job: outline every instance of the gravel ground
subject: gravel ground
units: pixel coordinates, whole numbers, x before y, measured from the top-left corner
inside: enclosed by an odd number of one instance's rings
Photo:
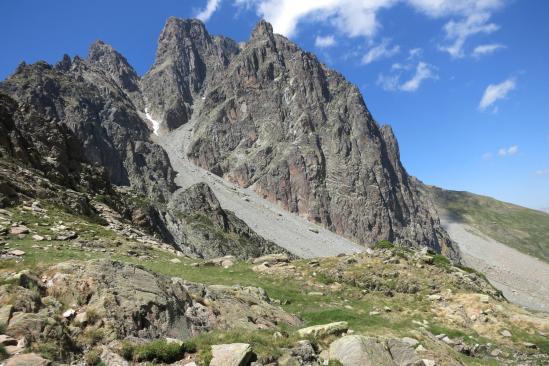
[[[479,233],[473,228],[465,224],[449,220],[448,218],[441,218],[443,226],[454,241],[458,243],[465,265],[484,273],[489,280],[497,289],[501,290],[506,298],[510,301],[534,310],[549,312],[549,264],[538,259],[522,253],[512,248]]]
[[[297,215],[290,213],[283,209],[260,197],[251,190],[238,187],[207,171],[198,167],[188,160],[185,152],[191,140],[192,132],[196,121],[191,121],[166,135],[156,136],[156,142],[163,146],[167,152],[174,170],[178,172],[176,183],[184,189],[198,182],[206,182],[215,193],[222,207],[232,211],[260,235],[300,257],[307,258],[329,256],[334,256],[341,253],[349,254],[363,251],[365,248],[350,241],[320,226],[316,225]]]

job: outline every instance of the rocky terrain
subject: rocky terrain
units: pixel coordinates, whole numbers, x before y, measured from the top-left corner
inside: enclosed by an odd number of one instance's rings
[[[398,144],[389,126],[379,126],[370,114],[357,88],[261,21],[244,44],[210,34],[200,21],[169,18],[160,36],[155,62],[147,74],[141,78],[122,55],[100,40],[91,45],[87,58],[65,56],[57,65],[21,63],[12,75],[0,83],[0,358],[5,366],[26,365],[284,365],[539,365],[549,363],[549,318],[510,303],[480,272],[460,265],[460,252],[442,227],[432,195],[422,183],[407,174],[400,161]]]
[[[446,258],[427,250],[416,251],[382,241],[366,253],[296,261],[286,254],[272,254],[244,262],[230,255],[206,260],[190,257],[144,232],[100,201],[92,199],[91,204],[103,221],[69,213],[56,206],[30,200],[0,211],[1,240],[0,297],[0,354],[8,365],[80,364],[85,365],[169,364],[228,365],[232,356],[242,365],[322,365],[330,361],[332,365],[460,365],[513,364],[536,365],[547,363],[549,320],[546,315],[531,313],[507,302],[481,275],[469,269],[456,267]]]

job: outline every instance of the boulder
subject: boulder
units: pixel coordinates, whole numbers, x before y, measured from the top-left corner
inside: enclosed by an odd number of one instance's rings
[[[26,254],[25,252],[21,250],[15,249],[16,250],[12,250],[8,251],[8,254],[14,256],[22,256]]]
[[[10,234],[13,235],[29,234],[29,229],[25,226],[24,225],[20,225],[18,226],[14,226],[10,228]]]
[[[358,335],[345,336],[331,343],[329,348],[330,360],[334,360],[338,361],[344,366],[394,366],[396,365],[386,347],[385,343],[375,338]]]
[[[348,323],[344,321],[336,322],[327,324],[319,325],[303,328],[298,330],[298,335],[301,337],[309,337],[311,336],[317,338],[324,337],[330,335],[335,335],[345,333],[348,329]]]
[[[387,344],[389,350],[395,364],[399,366],[406,366],[417,365],[421,360],[416,353],[410,344],[401,340],[395,339],[388,339]]]
[[[0,307],[0,326],[7,326],[8,323],[12,313],[12,309],[13,309],[12,305],[5,305]]]
[[[285,263],[289,262],[290,258],[287,254],[280,253],[276,253],[278,254],[270,254],[259,257],[254,259],[252,263],[255,264],[269,263],[270,265],[282,262]]]
[[[209,366],[248,366],[255,357],[249,344],[243,343],[234,343],[232,344],[212,345],[212,359]]]
[[[47,321],[47,317],[40,313],[24,313],[20,312],[18,313],[14,313],[10,321],[6,330],[6,334],[11,336],[17,339],[24,337],[28,339],[38,339]]]
[[[37,354],[33,353],[28,353],[22,354],[15,355],[7,360],[4,365],[7,366],[46,366],[51,365],[51,361],[43,358]]]

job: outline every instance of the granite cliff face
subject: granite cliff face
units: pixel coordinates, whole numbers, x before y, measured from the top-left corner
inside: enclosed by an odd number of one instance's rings
[[[13,204],[26,199],[68,197],[62,192],[66,187],[82,192],[83,196],[77,196],[77,204],[62,199],[53,201],[61,205],[86,206],[79,213],[92,214],[87,195],[108,195],[107,201],[121,213],[133,221],[137,211],[145,228],[155,231],[180,250],[191,255],[208,258],[228,254],[243,258],[281,251],[276,245],[263,239],[233,214],[222,209],[213,194],[209,192],[209,200],[196,200],[194,207],[187,207],[181,197],[193,195],[189,190],[171,197],[175,190],[174,173],[165,151],[151,139],[151,127],[147,122],[143,97],[140,87],[140,79],[124,57],[107,44],[98,41],[91,45],[87,59],[65,57],[54,67],[42,61],[32,65],[21,64],[12,76],[0,84],[0,90],[14,98],[0,93],[0,170],[0,206]],[[111,189],[111,185],[130,186],[143,202],[133,202],[131,196],[118,195]],[[196,219],[200,214],[207,215],[210,225],[199,224]],[[35,171],[25,170],[23,175],[22,165]],[[35,189],[46,184],[49,189]],[[208,186],[201,189],[208,193]]]
[[[220,36],[211,36],[200,21],[169,18],[160,36],[155,63],[141,80],[123,56],[101,40],[92,45],[87,59],[65,57],[55,67],[42,62],[31,65],[21,64],[14,74],[0,84],[0,89],[26,107],[22,112],[25,117],[36,115],[47,121],[67,127],[81,145],[85,160],[104,168],[112,185],[128,185],[157,204],[159,215],[167,222],[163,235],[178,244],[187,241],[178,226],[187,224],[176,213],[179,202],[172,196],[176,189],[173,170],[166,153],[151,137],[152,125],[158,121],[161,127],[154,132],[166,134],[192,120],[196,121],[188,151],[180,151],[199,166],[243,187],[249,187],[265,198],[292,212],[362,244],[370,244],[384,239],[415,247],[428,246],[453,258],[458,255],[439,223],[439,219],[429,200],[419,190],[421,183],[408,176],[400,161],[398,145],[390,127],[378,125],[369,112],[358,89],[338,73],[325,67],[317,58],[282,36],[274,34],[271,25],[263,21],[258,23],[248,42],[241,44]]]
[[[144,95],[165,95],[158,99],[165,100],[174,95],[186,103],[174,102],[178,106],[185,105],[185,110],[176,121],[159,113],[169,129],[185,123],[193,112],[198,121],[188,155],[198,165],[244,187],[251,187],[266,198],[340,234],[365,244],[385,239],[413,246],[427,245],[452,257],[457,256],[439,223],[435,212],[430,212],[428,200],[422,197],[400,162],[398,144],[389,126],[380,127],[371,116],[358,89],[336,72],[327,68],[313,55],[304,51],[282,36],[273,34],[271,25],[263,21],[256,26],[249,41],[238,49],[218,46],[199,22],[170,19],[162,32],[155,64],[142,83]],[[180,85],[179,92],[159,89],[158,85]],[[161,104],[161,110],[171,111]],[[173,70],[185,70],[177,74]]]

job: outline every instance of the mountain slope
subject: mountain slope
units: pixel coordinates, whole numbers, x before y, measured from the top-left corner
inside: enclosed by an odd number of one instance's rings
[[[520,251],[524,253],[549,262],[549,214],[496,200],[492,198],[478,195],[467,192],[449,191],[432,186],[431,190],[436,203],[442,210],[441,214],[449,215],[451,219],[468,224],[483,234]]]
[[[180,126],[195,120],[188,151],[181,145],[176,147],[197,165],[239,186],[252,189],[260,196],[297,215],[360,244],[372,245],[380,240],[388,240],[411,247],[427,246],[458,261],[459,255],[444,231],[429,200],[421,194],[419,182],[409,176],[401,164],[398,145],[390,127],[380,127],[371,116],[358,89],[336,72],[322,65],[315,56],[302,50],[284,37],[273,33],[271,25],[263,21],[256,26],[249,41],[240,45],[229,39],[210,35],[201,21],[170,18],[161,32],[155,63],[141,80],[124,57],[102,41],[93,43],[86,59],[65,57],[55,67],[42,62],[31,65],[21,64],[14,74],[0,84],[0,89],[27,107],[24,113],[41,115],[44,119],[67,126],[80,142],[87,161],[105,168],[110,184],[128,186],[152,202],[156,218],[170,219],[170,230],[165,223],[158,231],[177,245],[182,245],[183,236],[179,235],[168,210],[176,209],[170,203],[177,188],[174,182],[175,175],[165,150],[154,141],[156,134],[167,135]],[[315,255],[324,255],[320,249]]]
[[[142,81],[143,92],[149,105],[154,118],[162,121],[166,135],[172,129],[191,120],[196,120],[188,155],[195,164],[242,187],[251,188],[261,196],[300,216],[362,244],[371,244],[384,239],[410,246],[428,246],[453,258],[458,256],[429,206],[429,202],[422,197],[414,180],[409,177],[401,164],[396,140],[389,126],[380,127],[372,118],[359,91],[339,74],[323,66],[315,56],[302,50],[284,37],[274,34],[270,25],[262,20],[253,31],[250,40],[236,49],[224,38],[224,47],[209,34],[200,21],[170,18],[160,36],[156,62]],[[184,101],[184,111],[178,111],[164,104],[175,99],[178,106]],[[177,122],[168,116],[179,115]]]

